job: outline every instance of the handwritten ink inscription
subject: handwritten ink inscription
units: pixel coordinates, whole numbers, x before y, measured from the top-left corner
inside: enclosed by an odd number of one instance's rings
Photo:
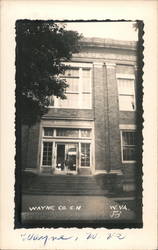
[[[49,242],[56,241],[68,241],[73,240],[71,241],[86,240],[95,240],[100,239],[100,235],[97,233],[86,233],[82,236],[66,235],[63,234],[55,236],[50,236],[46,234],[47,235],[42,235],[31,233],[30,234],[24,233],[25,234],[21,234],[21,237],[22,241],[41,241],[44,246]],[[122,240],[126,237],[124,234],[120,233],[108,233],[103,236],[102,236],[105,240],[109,240],[113,239]]]

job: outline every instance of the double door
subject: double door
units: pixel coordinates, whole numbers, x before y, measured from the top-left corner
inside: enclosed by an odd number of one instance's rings
[[[73,174],[82,173],[86,171],[86,172],[90,172],[91,164],[92,160],[91,159],[91,146],[90,142],[86,141],[81,142],[81,141],[77,142],[49,141],[48,140],[43,142],[42,147],[42,152],[41,167],[43,172],[44,167],[47,171],[47,169],[51,170],[52,169],[54,174],[69,174],[69,173]]]
[[[77,170],[79,165],[79,152],[78,143],[66,143],[56,142],[55,149],[56,149],[55,165],[55,173],[58,174],[77,174]]]

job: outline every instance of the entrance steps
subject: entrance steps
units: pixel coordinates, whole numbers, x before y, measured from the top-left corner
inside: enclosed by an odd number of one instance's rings
[[[89,176],[69,175],[56,175],[52,176],[27,176],[27,178],[23,177],[23,181],[22,185],[24,194],[51,195],[105,195],[109,192],[108,191],[104,189],[96,182],[96,178],[93,176]]]

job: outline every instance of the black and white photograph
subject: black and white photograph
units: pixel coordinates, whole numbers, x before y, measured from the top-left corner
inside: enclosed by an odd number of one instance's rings
[[[157,14],[158,2],[154,0],[100,0],[94,1],[50,0],[41,1],[31,0],[13,1],[1,0],[0,14],[1,18],[0,27],[1,31],[0,46],[1,63],[0,68],[0,187],[0,249],[5,250],[37,249],[72,250],[136,250],[157,249],[157,182],[157,148],[157,107],[158,57]]]
[[[95,227],[102,226],[109,228],[142,227],[142,220],[141,216],[142,204],[141,200],[142,196],[141,181],[142,114],[141,104],[142,96],[142,56],[143,44],[140,40],[143,32],[143,23],[134,21],[85,21],[61,22],[50,20],[16,20],[16,134],[17,138],[16,145],[16,188],[16,198],[20,204],[21,211],[16,210],[20,219],[17,224],[26,227],[58,226],[69,227],[74,226],[81,227],[91,226]]]

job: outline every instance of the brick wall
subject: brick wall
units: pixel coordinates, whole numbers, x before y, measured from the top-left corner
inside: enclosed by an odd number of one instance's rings
[[[134,163],[125,163],[121,165],[123,166],[122,169],[123,173],[125,178],[133,178],[135,174],[136,168],[136,164]]]
[[[29,129],[28,129],[27,133],[28,133],[26,137],[22,139],[24,140],[22,142],[23,152],[23,156],[24,156],[23,160],[23,164],[24,164],[26,168],[37,168],[37,160],[38,154],[39,136],[39,123],[37,123],[37,124],[33,126]],[[26,146],[23,145],[27,144],[26,145]]]
[[[25,169],[27,166],[27,159],[28,143],[28,138],[29,130],[27,125],[23,125],[21,131],[21,159],[22,169]]]
[[[120,140],[119,121],[119,114],[118,95],[117,85],[116,76],[116,72],[115,65],[107,64],[106,68],[107,76],[108,99],[108,108],[109,134],[109,138],[110,158],[110,166],[111,170],[117,170],[121,168],[121,145]]]
[[[130,111],[121,111],[119,114],[119,123],[122,124],[136,124],[136,112]]]
[[[106,152],[109,150],[106,151],[106,145],[105,140],[106,142],[105,125],[105,120],[104,103],[105,99],[104,98],[104,83],[103,79],[104,79],[103,69],[102,65],[98,66],[95,66],[94,64],[93,73],[93,82],[94,102],[94,109],[95,133],[95,169],[98,170],[104,170],[108,168],[108,164]]]
[[[116,72],[120,74],[134,74],[134,67],[131,65],[117,65],[116,68]]]
[[[92,109],[64,109],[50,108],[49,111],[44,117],[49,117],[51,116],[53,118],[76,118],[87,119],[85,120],[91,119],[89,120],[93,119],[93,113]]]

